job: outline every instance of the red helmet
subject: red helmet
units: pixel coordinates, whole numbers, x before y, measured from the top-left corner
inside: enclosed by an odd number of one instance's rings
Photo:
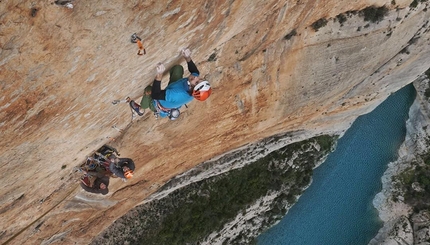
[[[198,100],[203,101],[207,99],[210,96],[211,92],[211,87],[208,81],[202,81],[195,86],[193,90],[192,96]]]

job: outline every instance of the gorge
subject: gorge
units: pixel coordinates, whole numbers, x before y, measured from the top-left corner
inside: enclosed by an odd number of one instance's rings
[[[50,1],[7,0],[0,2],[0,87],[0,128],[2,135],[0,146],[0,194],[0,243],[8,244],[89,244],[118,219],[139,205],[148,203],[147,199],[165,185],[203,163],[216,161],[220,156],[239,151],[271,137],[285,136],[263,151],[246,154],[262,157],[285,146],[322,137],[342,135],[357,117],[372,110],[392,93],[413,82],[430,68],[430,42],[428,1],[362,1],[342,2],[330,0],[298,1],[175,1],[87,1],[77,0],[69,1],[73,8]],[[194,60],[205,78],[213,85],[213,94],[206,102],[193,102],[181,110],[181,117],[175,121],[154,118],[151,113],[132,119],[127,104],[112,105],[111,101],[129,96],[138,101],[155,76],[155,65],[162,61],[168,68],[183,61],[178,52],[185,47],[190,48]],[[126,183],[112,178],[106,197],[86,193],[78,187],[79,175],[73,169],[102,144],[114,145],[123,156],[133,159],[136,164],[135,176]],[[137,56],[137,47],[129,40],[134,32],[142,38],[147,54]],[[313,149],[321,149],[313,142]],[[218,163],[211,166],[216,171]],[[168,83],[165,75],[163,86]]]

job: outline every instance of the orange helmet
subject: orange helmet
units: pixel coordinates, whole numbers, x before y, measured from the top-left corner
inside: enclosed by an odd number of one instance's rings
[[[131,170],[127,170],[124,174],[124,176],[128,179],[132,178],[133,176],[133,171]]]
[[[202,81],[195,86],[193,90],[192,96],[198,100],[203,101],[207,99],[210,96],[211,92],[211,87],[208,81]]]

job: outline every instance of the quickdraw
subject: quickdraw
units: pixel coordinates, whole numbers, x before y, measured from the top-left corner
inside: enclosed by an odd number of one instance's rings
[[[133,43],[137,43],[138,49],[138,51],[137,55],[142,55],[146,54],[146,50],[143,45],[142,40],[140,37],[139,38],[135,32],[134,34],[132,34],[131,38],[131,42]]]

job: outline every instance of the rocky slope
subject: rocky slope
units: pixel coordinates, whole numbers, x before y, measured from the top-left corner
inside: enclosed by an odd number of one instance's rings
[[[429,68],[430,58],[428,1],[364,1],[342,2],[329,0],[297,1],[192,1],[89,1],[73,0],[73,9],[58,5],[51,1],[8,0],[0,2],[0,87],[0,128],[2,135],[0,146],[0,215],[0,242],[16,244],[49,244],[60,240],[64,244],[86,244],[115,220],[133,208],[170,179],[202,162],[247,144],[282,132],[296,132],[300,140],[324,133],[342,132],[358,116],[371,110],[391,93],[409,83]],[[157,120],[149,113],[130,124],[130,111],[124,103],[113,107],[110,101],[130,96],[138,101],[145,86],[152,82],[156,62],[163,62],[169,67],[182,61],[178,51],[188,46],[200,70],[213,86],[213,96],[204,103],[191,102],[177,121]],[[110,185],[110,195],[102,197],[84,193],[77,184],[78,175],[71,170],[83,161],[88,154],[107,142],[118,148],[122,156],[132,158],[137,166],[135,177],[126,183],[113,179]],[[128,40],[134,31],[143,38],[147,55],[137,56],[137,46]],[[112,125],[125,130],[119,133]]]

